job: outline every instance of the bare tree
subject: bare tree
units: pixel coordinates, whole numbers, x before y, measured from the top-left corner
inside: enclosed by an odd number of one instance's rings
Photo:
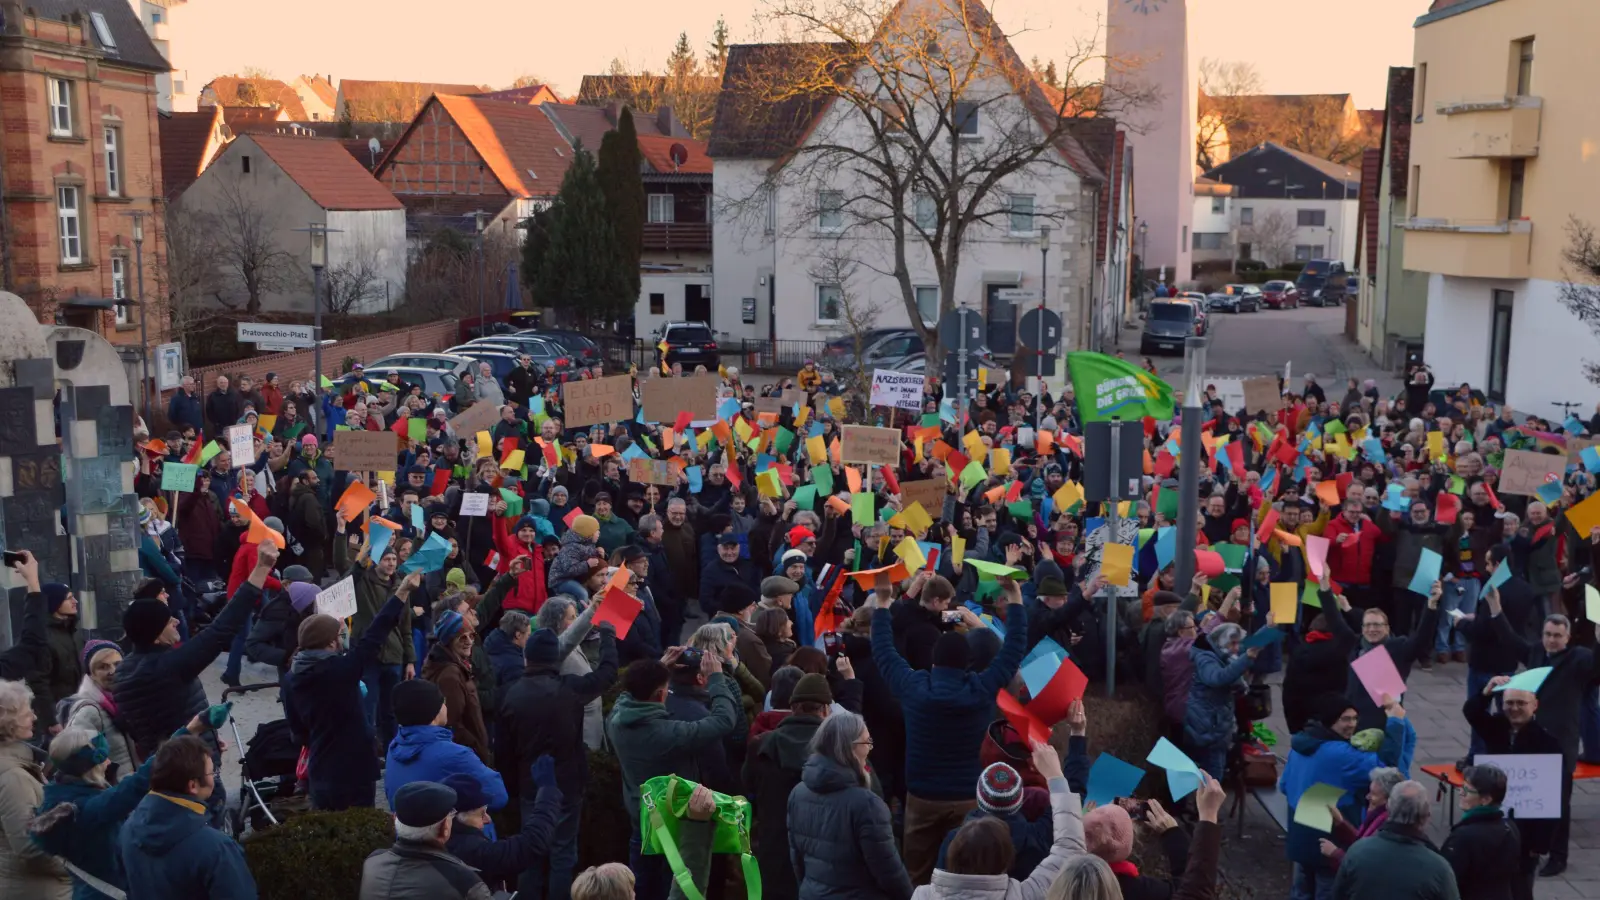
[[[1204,97],[1195,131],[1197,164],[1205,171],[1229,159],[1230,136],[1247,118],[1251,105],[1249,97],[1262,93],[1263,80],[1253,63],[1203,58],[1199,64],[1199,88]]]
[[[387,297],[387,280],[378,262],[378,254],[368,244],[362,243],[343,256],[339,264],[328,268],[325,275],[326,311],[336,315],[374,312],[377,305]]]
[[[1252,224],[1239,228],[1238,242],[1251,244],[1252,257],[1276,266],[1292,256],[1297,226],[1283,210],[1272,210],[1255,217]]]
[[[861,292],[862,264],[856,260],[852,242],[841,240],[826,241],[809,257],[808,274],[810,280],[833,293],[828,301],[832,306],[828,318],[834,323],[826,330],[851,339],[854,359],[852,369],[844,376],[846,393],[856,394],[871,387],[870,371],[865,367],[863,357],[872,333],[883,310],[883,303]]]
[[[196,336],[214,330],[233,327],[231,320],[218,314],[216,295],[220,284],[216,262],[216,241],[210,217],[188,207],[181,198],[168,204],[164,215],[166,244],[164,259],[153,269],[158,293],[167,299],[170,327],[177,340],[189,342]]]
[[[515,89],[540,85],[549,86],[552,82],[539,73],[525,73],[516,77],[510,85],[508,89]]]
[[[205,213],[206,226],[210,232],[210,249],[220,283],[213,295],[224,306],[252,314],[260,312],[263,296],[299,287],[304,279],[292,255],[279,244],[277,236],[282,226],[270,203],[253,189],[243,184],[240,175],[230,169],[218,178],[214,207]]]
[[[1600,238],[1588,221],[1571,216],[1566,225],[1568,243],[1563,252],[1563,279],[1558,288],[1558,300],[1575,317],[1587,327],[1596,338],[1600,338]],[[1600,385],[1600,363],[1593,359],[1584,359],[1582,366],[1583,374],[1591,384]]]
[[[941,359],[935,330],[923,324],[913,284],[913,267],[928,259],[939,282],[939,313],[955,308],[958,276],[968,241],[1010,231],[1010,192],[1018,184],[1046,184],[1086,156],[1072,134],[1076,117],[1114,114],[1149,102],[1149,88],[1109,89],[1100,77],[1108,65],[1098,34],[1076,42],[1056,68],[1063,87],[1047,94],[978,0],[937,0],[900,6],[889,0],[770,0],[765,18],[775,31],[796,39],[763,62],[756,58],[729,88],[741,114],[757,127],[792,128],[774,116],[791,115],[796,107],[821,111],[809,125],[806,138],[745,195],[724,197],[723,215],[745,218],[754,228],[764,216],[769,197],[800,198],[791,229],[795,235],[812,234],[821,222],[856,247],[855,263],[895,283],[910,321],[927,346],[930,366]],[[1033,221],[1059,222],[1067,212],[1042,196]]]

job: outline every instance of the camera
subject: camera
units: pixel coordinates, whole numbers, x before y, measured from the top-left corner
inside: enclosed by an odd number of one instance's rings
[[[844,649],[842,638],[837,631],[826,631],[821,636],[823,648],[828,658],[832,659],[836,658],[842,654]]]
[[[676,662],[677,668],[691,670],[698,670],[702,664],[703,651],[698,648],[688,647],[683,649]]]
[[[1115,803],[1128,812],[1130,817],[1133,821],[1140,822],[1146,821],[1148,817],[1148,801],[1127,797],[1120,797],[1115,799]]]
[[[958,623],[962,621],[962,616],[959,610],[945,610],[942,614],[942,621],[947,624]]]

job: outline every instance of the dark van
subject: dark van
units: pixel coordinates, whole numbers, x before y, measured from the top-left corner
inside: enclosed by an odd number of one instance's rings
[[[1149,304],[1141,340],[1141,354],[1148,355],[1166,351],[1183,352],[1186,338],[1196,334],[1196,306],[1188,301],[1157,301]]]
[[[1347,272],[1343,263],[1335,260],[1319,259],[1308,261],[1296,281],[1302,303],[1312,306],[1339,306],[1345,300]]]

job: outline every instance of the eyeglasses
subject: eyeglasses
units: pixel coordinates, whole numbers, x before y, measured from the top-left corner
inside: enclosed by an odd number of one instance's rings
[[[854,746],[866,746],[870,749],[875,746],[874,741],[869,738],[855,741]]]

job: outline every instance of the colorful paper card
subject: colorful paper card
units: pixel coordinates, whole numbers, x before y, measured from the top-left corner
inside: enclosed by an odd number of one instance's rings
[[[1100,575],[1108,584],[1124,588],[1129,584],[1133,560],[1133,549],[1130,545],[1115,543],[1103,544]]]
[[[642,601],[630,595],[615,585],[608,587],[593,618],[592,625],[611,624],[615,630],[617,639],[624,639],[643,608]]]
[[[1426,596],[1430,593],[1434,583],[1439,580],[1442,564],[1442,556],[1437,552],[1428,548],[1421,548],[1416,569],[1408,585],[1408,590]]]
[[[1392,698],[1398,699],[1405,693],[1406,685],[1385,646],[1380,644],[1351,662],[1351,669],[1368,693],[1374,704],[1380,708],[1383,704],[1382,695],[1386,694]]]
[[[1027,574],[1024,570],[984,560],[972,559],[966,559],[965,563],[978,571],[980,580],[991,581],[1000,577],[1025,578]]]
[[[1515,675],[1505,684],[1495,688],[1493,692],[1501,692],[1509,690],[1518,690],[1536,693],[1554,669],[1550,665],[1526,670]]]
[[[1304,540],[1308,567],[1312,576],[1318,580],[1322,577],[1326,568],[1326,558],[1330,542],[1325,538],[1318,535],[1307,535]]]
[[[1297,621],[1299,593],[1296,583],[1281,583],[1275,582],[1270,584],[1270,610],[1274,624],[1292,624]]]
[[[1507,559],[1502,559],[1487,581],[1487,588],[1497,589],[1511,577],[1511,572],[1509,568]]]
[[[1204,783],[1199,766],[1185,753],[1165,737],[1161,737],[1147,756],[1147,762],[1166,770],[1172,799],[1176,802],[1194,792]]]
[[[1332,833],[1333,823],[1332,808],[1347,793],[1345,789],[1319,782],[1309,787],[1301,794],[1294,811],[1293,821],[1312,829],[1326,833]]]
[[[876,509],[874,495],[867,493],[854,493],[851,498],[850,504],[853,523],[864,526],[870,526],[875,523]]]
[[[1100,752],[1091,768],[1084,801],[1103,807],[1122,797],[1133,797],[1145,774],[1143,768],[1121,760],[1107,752]]]

